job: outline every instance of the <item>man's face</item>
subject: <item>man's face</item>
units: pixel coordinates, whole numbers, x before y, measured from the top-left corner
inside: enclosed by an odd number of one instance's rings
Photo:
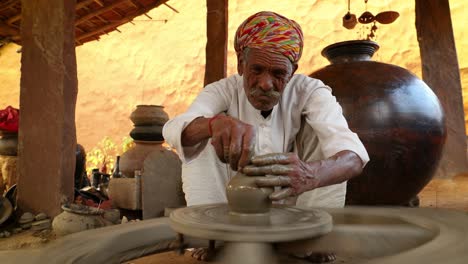
[[[263,111],[269,111],[277,104],[288,82],[297,68],[297,65],[294,65],[283,55],[267,51],[260,49],[252,48],[245,51],[244,55],[241,54],[238,59],[238,68],[239,74],[243,76],[245,92],[250,103],[257,109]]]

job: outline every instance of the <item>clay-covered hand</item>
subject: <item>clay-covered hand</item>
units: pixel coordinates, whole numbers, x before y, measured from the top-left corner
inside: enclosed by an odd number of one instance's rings
[[[315,167],[305,162],[301,161],[295,153],[273,153],[254,157],[251,160],[252,165],[249,165],[243,168],[243,173],[252,176],[259,176],[264,175],[267,177],[263,177],[256,180],[256,184],[260,187],[281,187],[283,188],[270,194],[270,199],[275,200],[281,200],[291,196],[296,196],[306,191],[317,188],[319,183],[317,178],[315,176]]]
[[[255,136],[255,131],[254,127],[230,116],[222,115],[218,115],[211,121],[209,123],[211,134],[211,142],[220,160],[225,163],[229,163],[232,169],[237,171],[239,167],[242,168],[248,164],[254,152]]]

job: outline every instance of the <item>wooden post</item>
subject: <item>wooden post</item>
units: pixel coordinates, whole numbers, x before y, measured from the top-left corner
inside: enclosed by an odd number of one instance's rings
[[[447,138],[442,158],[436,175],[439,177],[450,177],[467,170],[466,143],[466,137],[461,83],[459,69],[450,13],[449,0],[416,0],[416,26],[421,55],[423,80],[429,85],[438,96],[445,111],[447,130]]]
[[[227,56],[228,22],[228,0],[207,0],[207,34],[206,57],[205,75],[204,84],[205,86],[210,83],[214,82],[226,77],[227,65]]]
[[[77,0],[22,0],[22,15],[21,30],[22,46],[21,69],[20,98],[20,118],[18,160],[18,206],[22,211],[43,212],[52,217],[61,212],[60,205],[67,201],[72,201],[73,195],[76,141],[75,118],[75,110],[77,95],[77,77],[74,34],[75,6]]]

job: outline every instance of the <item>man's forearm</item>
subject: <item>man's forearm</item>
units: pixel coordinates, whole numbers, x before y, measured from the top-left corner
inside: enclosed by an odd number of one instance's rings
[[[340,183],[350,179],[358,175],[362,172],[362,168],[363,164],[359,156],[355,153],[351,151],[345,151],[339,152],[331,157],[327,159],[316,162],[310,162],[309,164],[312,168],[313,174],[312,176],[317,178],[319,182],[317,187],[321,187]]]
[[[210,138],[209,130],[208,125],[210,118],[199,117],[195,119],[183,130],[181,137],[181,140],[182,146],[193,146],[197,144],[206,139]]]

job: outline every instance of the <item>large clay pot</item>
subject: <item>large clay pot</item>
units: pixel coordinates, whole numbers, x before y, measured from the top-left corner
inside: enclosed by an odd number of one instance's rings
[[[249,214],[258,214],[265,213],[269,212],[271,205],[271,201],[268,196],[273,192],[273,188],[260,188],[255,184],[255,180],[259,177],[250,177],[238,172],[229,182],[226,188],[227,199],[230,210],[232,213]]]
[[[167,113],[163,110],[164,106],[158,105],[137,105],[136,109],[131,113],[130,118],[135,126],[163,125],[167,122],[169,118]]]
[[[2,132],[0,136],[0,155],[11,156],[17,156],[18,142],[18,134],[16,133],[10,133]]]
[[[106,226],[108,224],[102,216],[104,211],[100,209],[83,205],[73,204],[68,205],[62,205],[63,212],[55,217],[52,223],[52,227],[54,231],[57,235],[65,235]]]
[[[377,43],[370,41],[347,41],[334,44],[325,48],[322,53],[332,64],[314,72],[310,76],[321,80],[333,89],[333,93],[342,107],[350,128],[359,135],[369,154],[370,160],[362,174],[348,182],[346,204],[351,205],[405,205],[431,180],[440,159],[446,136],[443,110],[437,97],[425,83],[407,70],[397,66],[369,60],[378,48]]]
[[[162,141],[142,141],[134,140],[135,146],[131,148],[121,155],[119,167],[121,172],[123,176],[128,177],[133,177],[136,170],[143,170],[144,161],[149,154],[153,151],[161,149]]]

